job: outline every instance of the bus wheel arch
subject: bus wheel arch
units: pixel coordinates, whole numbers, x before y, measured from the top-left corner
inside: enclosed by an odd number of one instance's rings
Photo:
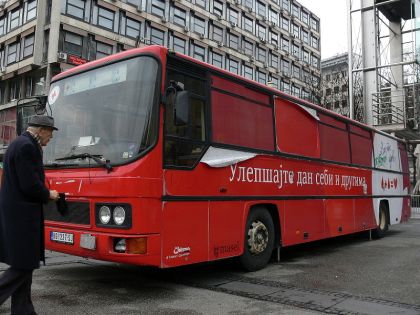
[[[390,222],[389,204],[388,200],[384,199],[379,202],[378,213],[378,224],[376,228],[372,230],[372,237],[376,239],[384,237],[388,230]]]
[[[275,205],[265,204],[258,204],[252,206],[249,210],[246,221],[244,231],[244,249],[242,254],[239,258],[241,264],[246,271],[255,271],[261,269],[266,266],[270,259],[276,244],[279,244],[279,227],[278,212]]]

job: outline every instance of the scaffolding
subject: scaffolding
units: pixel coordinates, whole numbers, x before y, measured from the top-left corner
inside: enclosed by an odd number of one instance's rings
[[[416,14],[420,16],[420,0],[348,0],[348,11],[349,65],[349,92],[350,113],[351,117],[364,122],[381,130],[392,133],[402,138],[414,140],[419,139],[418,129],[419,121],[419,115],[420,69],[419,65],[420,49],[416,44],[420,44],[420,26]],[[363,97],[354,97],[361,94]]]

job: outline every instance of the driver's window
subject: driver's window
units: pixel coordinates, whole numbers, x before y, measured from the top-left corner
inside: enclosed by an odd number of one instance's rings
[[[169,82],[176,82],[184,91],[188,91],[190,96],[189,103],[189,123],[182,125],[176,125],[174,122],[174,95],[169,95],[165,111],[165,132],[164,163],[166,167],[193,167],[198,161],[202,154],[205,147],[206,134],[205,123],[205,114],[206,110],[205,93],[206,82],[204,73],[200,75],[190,75],[176,69],[168,69],[167,86],[169,86]]]

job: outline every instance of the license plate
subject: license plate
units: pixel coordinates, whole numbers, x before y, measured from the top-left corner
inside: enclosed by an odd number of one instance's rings
[[[82,234],[80,238],[80,247],[83,248],[93,250],[97,249],[96,248],[96,237],[91,235],[92,234]]]
[[[74,244],[74,235],[70,233],[57,232],[51,231],[50,233],[50,237],[51,241],[68,244]]]

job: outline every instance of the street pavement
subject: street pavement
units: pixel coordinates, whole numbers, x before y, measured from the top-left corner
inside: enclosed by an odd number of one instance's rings
[[[129,314],[286,314],[296,315],[317,314],[420,314],[420,220],[412,220],[407,224],[392,226],[388,236],[379,240],[369,240],[368,232],[282,249],[281,262],[272,262],[264,269],[257,272],[246,273],[240,270],[235,260],[163,270],[154,268],[124,265],[97,261],[47,251],[47,266],[34,272],[33,299],[38,314],[88,315]],[[0,309],[0,314],[10,314],[10,299]],[[7,267],[0,264],[0,272]]]

